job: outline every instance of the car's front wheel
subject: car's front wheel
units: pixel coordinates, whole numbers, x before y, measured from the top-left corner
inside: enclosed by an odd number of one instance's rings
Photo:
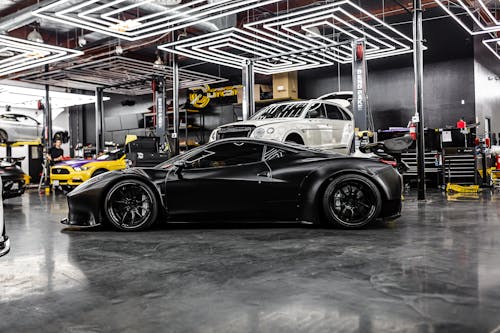
[[[108,221],[116,228],[123,231],[137,231],[144,230],[152,226],[156,221],[158,214],[157,200],[155,194],[151,188],[143,182],[138,180],[124,180],[117,183],[110,188],[105,198],[104,209]]]
[[[380,192],[374,183],[369,179],[363,176],[355,174],[347,174],[334,179],[327,187],[324,193],[322,203],[324,213],[327,221],[335,225],[347,228],[359,228],[365,226],[377,218],[380,213],[382,205]]]

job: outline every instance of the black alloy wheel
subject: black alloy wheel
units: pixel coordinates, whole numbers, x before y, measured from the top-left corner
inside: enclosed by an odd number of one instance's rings
[[[104,206],[105,213],[108,220],[115,228],[124,231],[138,231],[146,229],[152,226],[156,220],[158,214],[157,201],[156,197],[152,189],[143,182],[136,180],[125,180],[119,182],[110,188],[106,196]]]
[[[372,181],[363,176],[355,174],[349,174],[338,177],[331,182],[325,191],[323,198],[323,210],[328,221],[336,225],[347,228],[359,228],[368,224],[377,218],[380,213],[382,204],[381,196],[379,191]]]

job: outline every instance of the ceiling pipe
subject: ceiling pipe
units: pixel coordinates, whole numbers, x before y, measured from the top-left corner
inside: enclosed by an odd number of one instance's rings
[[[3,17],[0,21],[0,33],[6,33],[16,29],[30,24],[38,20],[38,18],[32,15],[32,11],[37,10],[40,6],[44,6],[54,1],[52,0],[43,0],[35,4],[22,9]]]

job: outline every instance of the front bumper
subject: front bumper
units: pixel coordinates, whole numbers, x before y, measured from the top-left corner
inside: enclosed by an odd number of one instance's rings
[[[70,195],[67,196],[68,208],[68,215],[66,219],[61,220],[61,223],[68,226],[87,227],[95,227],[101,225],[101,217],[98,209],[93,209],[92,206],[93,199],[91,195],[89,197],[88,193],[84,193],[79,195],[74,196]]]
[[[6,236],[0,236],[0,257],[7,254],[10,250],[10,241],[8,237]]]
[[[50,184],[52,185],[71,186],[75,186],[75,187],[81,184],[90,178],[89,174],[85,172],[72,172],[68,174],[59,174],[51,173],[50,178]]]

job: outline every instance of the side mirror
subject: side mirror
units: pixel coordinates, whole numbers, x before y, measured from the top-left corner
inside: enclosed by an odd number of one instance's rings
[[[182,160],[177,160],[179,161],[175,161],[173,165],[176,167],[175,174],[180,178],[182,178],[182,171],[188,166],[187,162]]]

